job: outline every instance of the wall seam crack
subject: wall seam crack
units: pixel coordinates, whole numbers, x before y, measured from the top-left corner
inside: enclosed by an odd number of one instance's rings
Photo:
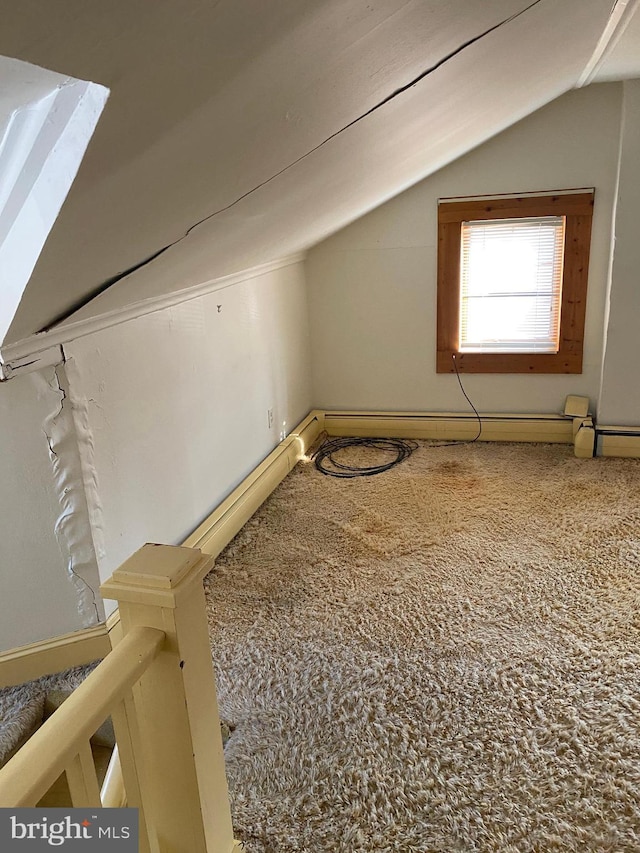
[[[227,211],[280,176],[317,151],[332,140],[410,89],[472,45],[521,16],[544,0],[534,0],[529,5],[463,43],[407,83],[396,89],[362,114],[352,120],[296,159],[225,206],[207,215],[189,227],[184,234],[136,264],[108,279],[93,292],[90,297],[79,303],[39,331],[46,332],[67,318],[118,282],[151,263],[167,251],[186,239],[194,229],[215,217]]]

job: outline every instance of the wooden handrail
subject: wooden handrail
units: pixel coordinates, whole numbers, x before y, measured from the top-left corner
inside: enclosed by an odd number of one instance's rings
[[[165,640],[165,633],[157,628],[138,626],[131,630],[111,653],[89,675],[64,703],[38,730],[22,748],[0,771],[0,807],[34,806],[78,754],[82,744],[90,738],[146,670],[157,655]]]
[[[128,807],[140,808],[148,833],[150,852],[231,853],[242,848],[234,841],[209,637],[203,579],[214,565],[213,559],[192,548],[146,544],[113,573],[112,578],[100,587],[103,597],[117,599],[125,639],[135,625],[153,626],[167,633],[164,651],[143,675],[132,696],[113,714]]]
[[[125,804],[139,811],[140,852],[237,853],[243,846],[234,840],[209,639],[203,579],[213,566],[213,559],[196,549],[147,544],[121,565],[101,588],[103,596],[118,600],[123,636],[111,652],[0,772],[0,807],[35,806],[62,773],[66,776],[73,806],[92,808]],[[113,721],[120,760],[113,759],[110,777],[101,793],[90,746],[90,737],[110,714]]]

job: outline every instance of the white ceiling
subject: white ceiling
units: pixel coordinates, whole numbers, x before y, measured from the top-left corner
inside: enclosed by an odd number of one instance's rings
[[[611,0],[363,0],[111,0],[66,0],[51,5],[50,0],[1,0],[0,52],[108,86],[112,93],[75,182],[36,267],[10,331],[9,341],[23,338],[83,305],[73,319],[99,314],[148,297],[177,290],[308,247],[576,85],[610,18]],[[597,73],[615,74],[616,62],[629,69],[631,25]],[[140,264],[138,269],[107,288],[106,283]]]

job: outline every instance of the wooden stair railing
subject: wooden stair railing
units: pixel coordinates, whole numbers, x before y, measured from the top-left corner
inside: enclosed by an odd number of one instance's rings
[[[233,853],[243,847],[233,837],[202,581],[214,561],[195,549],[147,544],[122,565],[102,587],[103,597],[118,600],[123,636],[113,650],[0,771],[0,807],[34,806],[62,773],[66,774],[74,806],[95,808],[126,805],[139,809],[140,853]],[[109,715],[113,719],[119,759],[112,762],[100,793],[88,739]]]
[[[112,652],[85,680],[69,698],[34,734],[0,772],[0,803],[4,806],[24,807],[35,806],[62,773],[66,772],[74,806],[98,807],[101,803],[89,742],[90,738],[107,717],[126,701],[128,694],[157,654],[165,638],[164,633],[156,629],[138,627],[127,635],[116,651]]]

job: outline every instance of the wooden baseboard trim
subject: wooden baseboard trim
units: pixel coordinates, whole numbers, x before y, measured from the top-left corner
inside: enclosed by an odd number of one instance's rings
[[[478,421],[474,415],[451,413],[373,412],[325,411],[324,416],[324,429],[331,436],[394,437],[433,440],[462,441],[474,439],[478,431]],[[492,441],[573,443],[573,425],[571,420],[558,415],[481,414],[482,426],[481,441]]]
[[[102,623],[94,627],[49,639],[13,649],[0,654],[0,688],[19,684],[103,658],[111,649],[107,626]]]

